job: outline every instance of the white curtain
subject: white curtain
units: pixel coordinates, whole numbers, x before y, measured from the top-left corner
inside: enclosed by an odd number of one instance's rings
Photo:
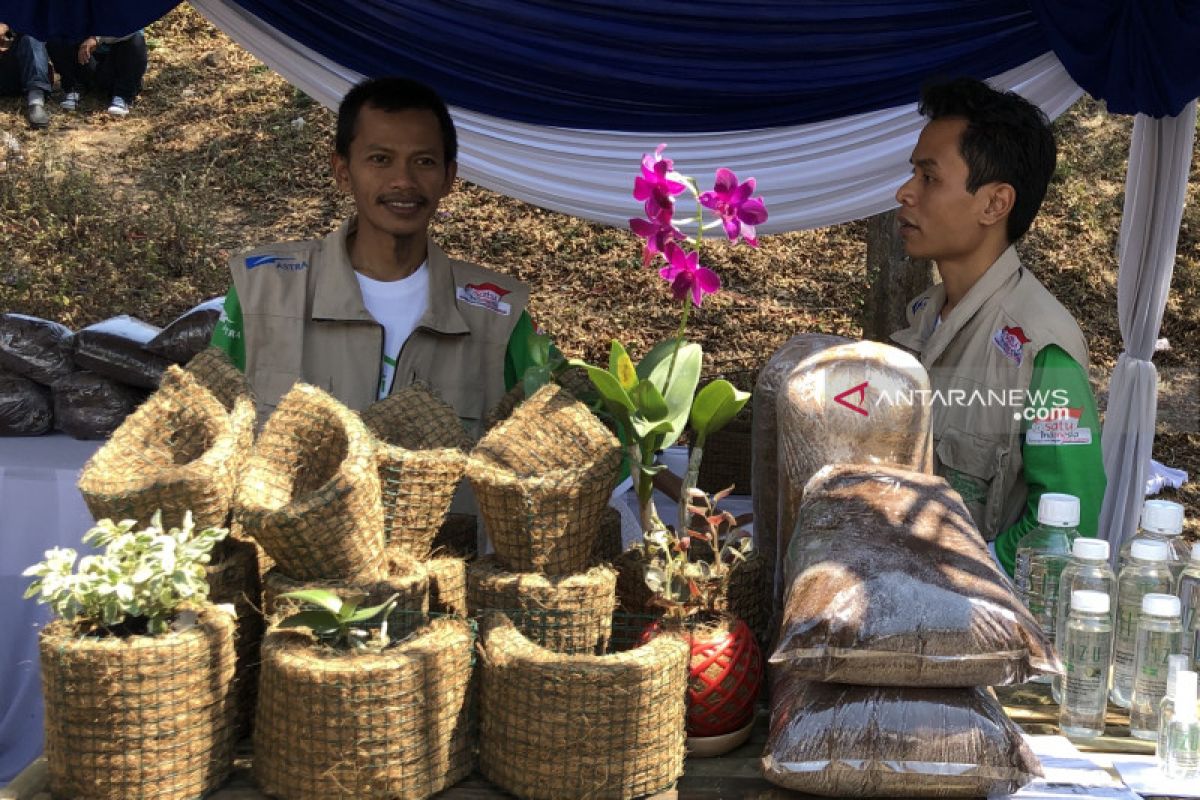
[[[544,208],[619,227],[641,212],[630,191],[641,156],[664,141],[679,170],[706,184],[720,165],[734,170],[740,178],[756,177],[771,216],[758,230],[762,234],[820,227],[867,217],[895,207],[894,192],[909,173],[908,158],[923,123],[913,104],[859,115],[792,127],[711,133],[623,132],[554,128],[513,122],[452,107],[460,139],[459,175],[474,183]],[[335,110],[343,94],[362,77],[286,37],[237,6],[223,0],[191,0],[196,9],[264,63],[324,105]],[[1051,119],[1063,113],[1082,93],[1052,53],[992,78],[993,85],[1018,91],[1042,107]]]
[[[1176,117],[1157,119],[1136,115],[1131,146],[1119,246],[1118,315],[1124,349],[1113,372],[1102,438],[1103,457],[1108,484],[1100,518],[1099,533],[1112,544],[1111,559],[1115,565],[1120,545],[1135,533],[1143,500],[1145,480],[1153,444],[1157,406],[1157,372],[1150,360],[1158,337],[1175,260],[1195,134],[1197,105],[1194,100]]]

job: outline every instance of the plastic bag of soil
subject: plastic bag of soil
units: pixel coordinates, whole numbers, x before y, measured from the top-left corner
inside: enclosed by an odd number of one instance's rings
[[[0,436],[24,436],[41,435],[49,432],[53,424],[53,409],[49,390],[29,379],[0,369]]]
[[[185,364],[208,347],[214,330],[223,309],[224,295],[206,301],[192,308],[172,321],[147,343],[145,349],[151,353],[158,355],[180,364]]]
[[[1010,794],[1042,774],[1041,764],[996,699],[984,688],[957,689],[897,688],[828,684],[804,680],[785,671],[777,679],[772,694],[771,726],[762,765],[765,778],[782,787],[812,794],[840,797],[979,797]]]
[[[784,570],[792,579],[786,595],[778,645],[770,661],[807,679],[879,686],[961,687],[1020,683],[1037,674],[1060,672],[1058,660],[1044,633],[1013,591],[1012,585],[992,559],[960,496],[940,477],[890,467],[867,465],[837,465],[821,469],[807,485]]]
[[[55,425],[58,429],[78,439],[105,439],[147,398],[148,393],[94,373],[82,371],[72,374],[56,382],[52,388],[53,394]]]
[[[127,315],[121,315],[88,326],[75,333],[73,358],[79,367],[135,387],[152,390],[158,387],[163,373],[170,362],[161,356],[148,352],[145,348],[161,331],[158,327]]]
[[[0,314],[0,367],[47,386],[76,370],[72,358],[72,334],[69,328],[56,322],[16,313]]]

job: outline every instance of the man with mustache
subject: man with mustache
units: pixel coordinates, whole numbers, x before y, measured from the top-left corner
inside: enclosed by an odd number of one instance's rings
[[[357,212],[324,239],[266,245],[232,257],[229,266],[234,281],[212,341],[246,372],[256,395],[261,423],[293,384],[301,381],[326,390],[356,411],[419,379],[428,383],[455,409],[472,435],[479,435],[482,417],[520,377],[528,362],[528,341],[535,331],[525,310],[530,290],[513,277],[447,256],[427,235],[439,202],[450,192],[456,175],[457,137],[445,104],[430,87],[401,77],[366,80],[349,91],[340,104],[331,166],[339,189],[352,195]]]
[[[1012,575],[1017,543],[1035,524],[1039,498],[1046,492],[1068,493],[1080,499],[1080,533],[1095,537],[1106,481],[1101,458],[1099,416],[1087,376],[1088,346],[1075,320],[1022,262],[1014,245],[1032,225],[1055,169],[1056,147],[1051,127],[1042,111],[1017,94],[998,91],[974,79],[958,79],[926,87],[918,109],[929,119],[911,155],[912,177],[897,190],[899,231],[909,257],[934,260],[943,281],[907,304],[908,328],[892,334],[892,339],[918,356],[929,373],[935,395],[932,420],[936,470],[962,495],[983,537],[993,544],[998,560]]]

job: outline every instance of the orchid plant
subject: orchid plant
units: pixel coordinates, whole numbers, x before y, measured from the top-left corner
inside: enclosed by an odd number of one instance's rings
[[[643,204],[644,218],[630,219],[630,229],[644,241],[643,266],[650,266],[662,259],[658,273],[670,286],[671,295],[680,308],[680,323],[673,337],[655,346],[635,365],[622,343],[613,340],[607,369],[576,361],[570,363],[585,368],[606,410],[617,420],[626,436],[626,457],[637,495],[644,541],[648,553],[665,545],[685,555],[675,544],[686,537],[699,469],[707,437],[727,424],[751,397],[723,379],[710,382],[697,393],[704,354],[698,344],[686,341],[685,334],[692,309],[701,307],[704,297],[721,290],[720,277],[701,262],[705,232],[721,227],[729,241],[757,247],[756,227],[768,218],[763,199],[753,196],[756,182],[752,177],[741,183],[730,169],[718,168],[712,190],[701,192],[695,179],[677,172],[671,159],[663,157],[664,144],[650,154],[644,154],[632,196]],[[692,430],[692,448],[680,495],[674,543],[663,538],[668,532],[653,502],[653,476],[666,467],[656,463],[656,454],[675,442],[689,423]],[[676,198],[689,192],[696,204],[696,217],[676,218]],[[695,236],[687,236],[680,227],[694,225]],[[706,223],[705,210],[715,213],[716,219]]]

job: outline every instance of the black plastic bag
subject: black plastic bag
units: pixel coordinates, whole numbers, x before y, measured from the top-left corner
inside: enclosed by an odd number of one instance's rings
[[[208,347],[214,330],[223,310],[224,296],[220,296],[201,303],[178,317],[169,324],[146,345],[146,350],[180,364],[185,364]]]
[[[79,367],[132,386],[150,390],[156,389],[169,362],[164,358],[147,351],[144,347],[160,333],[160,328],[128,315],[120,315],[83,328],[76,333],[74,339],[74,360]]]
[[[53,392],[55,424],[58,429],[78,439],[105,439],[147,398],[148,393],[94,373],[80,371],[59,380],[52,388]]]
[[[29,436],[46,434],[52,429],[53,415],[51,396],[49,390],[29,379],[0,369],[0,436]]]
[[[72,359],[72,334],[69,328],[56,322],[22,314],[6,313],[0,315],[0,367],[47,386],[76,370]]]

